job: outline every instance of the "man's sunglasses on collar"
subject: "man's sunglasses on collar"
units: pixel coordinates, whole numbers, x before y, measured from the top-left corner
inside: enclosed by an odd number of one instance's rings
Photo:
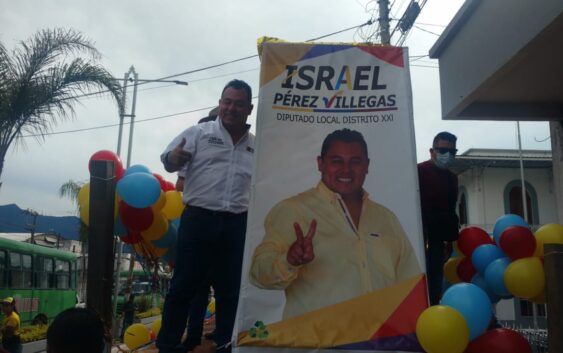
[[[449,152],[450,153],[453,155],[455,155],[456,154],[458,150],[454,148],[438,147],[434,147],[433,150],[438,153],[440,154],[444,154]]]

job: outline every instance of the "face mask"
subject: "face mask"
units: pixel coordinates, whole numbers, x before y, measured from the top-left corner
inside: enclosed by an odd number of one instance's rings
[[[454,156],[449,152],[447,152],[442,154],[438,153],[436,155],[436,164],[439,168],[444,169],[453,162],[454,158]]]

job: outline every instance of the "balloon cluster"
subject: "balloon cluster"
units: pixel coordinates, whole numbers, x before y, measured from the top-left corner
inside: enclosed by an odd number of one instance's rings
[[[170,263],[174,260],[175,247],[177,236],[177,226],[183,209],[182,196],[180,192],[176,191],[173,183],[165,180],[159,174],[153,173],[145,166],[137,165],[124,169],[121,160],[115,153],[105,150],[94,153],[90,159],[89,166],[93,160],[107,160],[115,162],[116,178],[115,213],[114,232],[124,243],[131,244],[136,252],[142,256],[154,260],[161,258],[166,262]],[[81,220],[89,226],[89,202],[90,186],[88,182],[80,190],[78,194],[78,201]]]
[[[133,324],[129,326],[126,330],[124,334],[124,343],[130,350],[134,350],[144,346],[151,342],[155,340],[160,330],[161,326],[161,319],[159,318],[152,322],[150,329],[144,324],[140,323]]]
[[[418,319],[416,329],[417,338],[422,346],[428,353],[454,352],[504,352],[525,353],[532,352],[530,345],[519,333],[508,329],[496,329],[487,331],[493,315],[492,304],[502,299],[517,297],[530,300],[535,303],[545,303],[545,275],[543,265],[543,245],[547,243],[563,243],[563,225],[549,224],[542,226],[533,234],[526,222],[519,216],[512,214],[507,214],[496,220],[493,230],[493,237],[479,227],[470,227],[463,229],[460,233],[453,256],[444,264],[444,277],[451,286],[444,292],[440,305],[433,306],[425,310]]]

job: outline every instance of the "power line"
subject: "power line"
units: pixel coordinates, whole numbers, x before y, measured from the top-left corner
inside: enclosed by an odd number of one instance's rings
[[[437,27],[444,28],[448,27],[445,25],[433,24],[429,23],[425,23],[417,22],[418,25],[432,26]]]
[[[211,69],[220,67],[249,59],[258,57],[258,53],[253,55],[251,55],[236,59],[192,70],[159,78],[151,81],[156,81],[168,79],[186,75]],[[367,25],[371,25],[373,23],[371,19],[360,25],[358,25],[334,32],[318,37],[304,41],[306,42],[310,42],[328,37],[333,35],[342,33],[353,29],[360,28]],[[62,99],[61,100],[66,100],[79,98],[101,94],[108,93],[111,91],[109,90],[102,90],[95,92],[87,93],[75,96]],[[150,83],[151,82],[141,82],[136,85],[139,86]]]
[[[434,35],[439,37],[441,35],[434,32],[427,30],[417,25],[412,26],[424,32],[426,32]]]
[[[88,131],[96,130],[105,128],[109,128],[119,126],[119,122],[114,124],[110,124],[91,127],[87,128],[68,130],[56,132],[52,132],[43,134],[21,135],[22,138],[33,137],[37,137],[57,135]],[[137,120],[136,123],[139,123],[168,118],[177,116],[187,114],[203,111],[207,111],[215,107],[215,105],[209,106],[192,110],[149,118]],[[237,73],[230,73],[232,74],[228,74],[205,78],[203,79],[191,81],[192,82],[202,81],[232,75]],[[408,59],[415,58],[409,62],[414,62],[429,55],[414,55],[409,57]],[[420,65],[415,64],[411,64],[410,67],[435,68],[439,68],[438,66]],[[252,69],[239,72],[240,73],[254,71],[259,69]],[[124,122],[124,125],[129,125],[131,122]],[[161,88],[168,86],[160,86]],[[256,95],[253,99],[257,99]]]
[[[21,138],[34,137],[41,137],[46,136],[67,134],[72,133],[88,131],[119,126],[121,124],[117,123],[84,128],[41,134],[22,135]],[[156,80],[162,80],[172,78],[213,68],[248,59],[253,57],[257,57],[259,55],[255,55],[249,56],[193,70],[182,73],[164,77]],[[170,114],[144,119],[137,120],[136,123],[139,123],[167,118],[208,110],[214,108],[215,105],[188,111]],[[347,31],[369,25],[374,24],[371,19],[361,25],[351,27],[308,40],[305,42],[310,42]],[[192,82],[198,82],[243,73],[259,70],[257,68],[221,75],[215,76],[189,81]],[[86,97],[98,94],[108,93],[110,91],[108,90],[90,93],[72,97],[73,98],[77,98]],[[410,61],[416,61],[429,55],[411,55],[409,57]],[[148,90],[162,88],[176,85],[174,84],[160,86],[142,89],[143,91]],[[409,65],[415,67],[438,68],[437,66],[413,65]],[[139,86],[149,82],[141,82],[136,85]],[[130,122],[124,122],[124,126],[130,124]],[[258,97],[253,97],[254,99]]]

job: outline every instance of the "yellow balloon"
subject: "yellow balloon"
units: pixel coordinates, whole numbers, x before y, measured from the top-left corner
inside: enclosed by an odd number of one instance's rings
[[[154,212],[153,222],[149,228],[141,232],[141,236],[146,240],[155,240],[159,239],[168,231],[169,223],[165,216],[161,212],[157,211],[158,212]]]
[[[553,243],[559,244],[563,244],[563,225],[551,223],[544,225],[538,229],[535,233],[536,241],[536,248],[534,256],[540,257],[544,257],[544,244]]]
[[[420,344],[427,353],[463,353],[469,342],[469,328],[463,316],[456,310],[450,307],[441,305],[436,305],[426,309],[419,317],[416,324],[416,335]]]
[[[215,298],[212,298],[209,303],[207,307],[207,311],[212,314],[216,313],[215,312],[216,307],[215,302]]]
[[[465,254],[462,253],[464,252],[461,252],[458,246],[458,242],[456,241],[455,240],[452,244],[453,250],[454,251],[462,257],[466,256],[465,255]]]
[[[80,189],[77,196],[77,199],[79,207],[84,207],[89,206],[90,187],[90,183],[85,183]]]
[[[127,328],[124,334],[124,342],[127,347],[132,350],[140,347],[150,342],[150,334],[148,329],[145,325],[140,323],[137,323],[132,325]]]
[[[538,257],[529,257],[516,260],[510,263],[506,269],[504,275],[504,283],[506,287],[514,296],[527,299],[535,297],[541,294],[545,287],[545,274],[542,262]]]
[[[175,191],[167,191],[165,194],[166,199],[166,203],[162,209],[162,213],[168,218],[166,219],[172,220],[180,217],[183,211],[184,207],[182,200],[182,193]]]
[[[161,191],[160,195],[156,202],[151,205],[151,207],[154,213],[160,212],[164,206],[166,202],[166,199],[165,192]]]
[[[454,257],[449,259],[448,259],[444,265],[444,277],[449,283],[453,284],[462,282],[457,273],[457,267],[462,258],[458,257]]]
[[[152,322],[151,326],[151,330],[154,334],[156,338],[157,337],[161,328],[161,325],[162,323],[160,318]]]
[[[119,201],[120,203],[121,199],[117,192],[115,192],[114,203],[114,220],[117,219],[118,215],[119,205]]]
[[[82,206],[79,207],[80,218],[83,223],[87,226],[89,226],[89,203],[87,203]]]

